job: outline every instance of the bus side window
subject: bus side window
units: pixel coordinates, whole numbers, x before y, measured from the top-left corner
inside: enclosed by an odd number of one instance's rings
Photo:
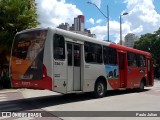
[[[145,67],[146,66],[145,61],[146,63],[145,56],[141,55],[138,55],[137,59],[138,61],[138,67]]]
[[[113,48],[107,46],[103,46],[103,52],[104,64],[108,64],[115,65],[117,64],[117,55],[116,50],[117,49]]]
[[[54,37],[54,59],[57,60],[57,59],[60,60],[64,60],[65,58],[65,41],[63,36],[55,34]]]
[[[128,66],[133,67],[137,67],[138,61],[137,63],[137,58],[135,53],[128,52],[127,56],[128,62]]]
[[[109,57],[108,52],[109,54],[109,47],[105,46],[103,46],[103,54],[104,64],[109,64]]]
[[[85,61],[88,63],[99,63],[97,64],[102,63],[102,46],[97,44],[86,42],[85,43],[84,47],[85,51]]]
[[[86,58],[86,62],[93,62],[94,61],[92,53],[87,53]]]

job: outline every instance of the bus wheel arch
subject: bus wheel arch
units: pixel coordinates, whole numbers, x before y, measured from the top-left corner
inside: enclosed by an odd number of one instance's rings
[[[107,89],[107,82],[105,78],[106,77],[101,76],[99,77],[98,77],[95,83],[94,88],[94,95],[97,99],[98,98],[104,97]]]
[[[140,82],[139,90],[142,91],[144,90],[144,86],[146,86],[146,78],[143,77]]]

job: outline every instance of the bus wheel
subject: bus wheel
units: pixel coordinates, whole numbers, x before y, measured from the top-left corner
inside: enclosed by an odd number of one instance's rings
[[[139,91],[143,91],[144,89],[144,80],[141,80],[140,87],[139,86]]]
[[[94,95],[96,98],[100,98],[105,96],[105,87],[104,82],[100,81],[98,81],[95,86]]]

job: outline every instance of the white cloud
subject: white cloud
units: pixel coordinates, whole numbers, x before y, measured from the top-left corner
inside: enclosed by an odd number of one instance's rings
[[[141,33],[143,30],[143,26],[141,24],[139,27],[131,31],[136,34],[138,33]]]
[[[98,24],[102,22],[102,19],[97,19],[99,20],[96,20],[97,25]]]
[[[104,40],[104,38],[107,34],[107,27],[105,26],[98,26],[90,28],[91,32],[94,34],[96,34],[96,37],[101,40]]]
[[[87,22],[91,24],[96,24],[94,23],[99,24],[102,22],[102,19],[95,20],[92,18],[89,19],[85,22]]]
[[[124,0],[124,2],[126,5],[126,9],[123,11],[121,12],[123,13],[127,11],[129,14],[125,16],[122,17],[122,37],[124,40],[124,36],[128,33],[134,33],[137,35],[139,35],[147,33],[151,33],[155,31],[159,28],[160,24],[160,14],[156,12],[155,7],[153,4],[153,0]],[[119,42],[120,25],[119,21],[110,21],[110,36],[114,36],[114,40],[113,38],[112,41],[117,42]],[[106,38],[107,34],[106,35],[107,30],[107,26],[95,26],[97,27],[90,28],[91,32],[92,32],[97,35],[97,38],[102,39]]]
[[[110,24],[109,31],[110,37],[114,35],[114,41],[112,38],[112,42],[114,42],[118,43],[120,39],[120,34],[119,36],[120,30],[120,26],[119,22],[115,21],[109,21],[109,26]],[[90,28],[91,32],[95,34],[96,34],[97,38],[101,40],[102,40],[106,39],[107,35],[107,28],[108,30],[107,25],[105,26],[97,26]],[[130,33],[130,26],[128,24],[124,23],[122,25],[123,36],[122,34],[123,38],[129,31]],[[111,38],[110,39],[111,41]]]
[[[93,18],[89,18],[91,19],[87,20],[88,23],[95,24],[94,19]]]
[[[92,3],[96,4],[99,9],[101,5],[101,0],[91,0]]]
[[[125,19],[124,18],[125,22],[126,22],[130,23],[130,27],[132,32],[137,33],[139,35],[144,34],[150,32],[150,33],[153,32],[159,28],[160,22],[160,14],[157,13],[155,9],[155,5],[154,7],[153,2],[155,0],[125,0],[126,5],[127,3],[127,9],[125,9],[129,11],[129,13]]]
[[[76,16],[79,15],[83,14],[76,6],[76,5],[69,4],[64,0],[36,0],[37,5],[37,9],[39,16],[39,22],[40,22],[42,27],[55,27],[62,23],[67,22],[70,24],[73,24],[74,17],[78,17]]]
[[[153,0],[124,0],[125,5],[126,3],[126,8],[122,13],[126,11],[130,14],[127,15],[122,17],[122,28],[123,38],[127,33],[132,32],[138,35],[144,34],[148,32],[152,32],[158,29],[160,25],[160,14],[157,13],[153,4]],[[67,22],[70,24],[73,24],[74,19],[72,19],[78,15],[84,14],[82,12],[82,11],[77,8],[76,5],[66,3],[66,0],[36,0],[37,5],[37,9],[39,16],[39,20],[41,24],[41,26],[46,27],[55,27],[62,23]],[[117,21],[112,20],[111,22],[110,20],[110,36],[114,36],[114,39],[110,39],[113,41],[119,42],[119,36],[120,27],[119,20]],[[107,25],[101,26],[98,26],[100,25],[90,28],[91,32],[97,35],[97,38],[103,40],[107,35]],[[88,22],[95,25],[100,23],[103,21],[101,19],[95,20],[92,18],[86,21]],[[91,0],[92,3],[95,3],[100,9],[101,4],[101,0]]]

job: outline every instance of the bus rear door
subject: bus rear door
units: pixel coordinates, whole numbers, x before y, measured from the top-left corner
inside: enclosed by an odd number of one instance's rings
[[[125,59],[127,59],[126,56],[127,58],[127,54],[126,53],[122,51],[118,51],[118,57],[119,71],[119,76],[120,84],[120,88],[124,88],[127,87],[127,73],[126,75],[127,70],[127,66],[126,63],[127,65],[127,60]]]
[[[148,84],[152,86],[154,82],[153,79],[154,81],[153,76],[153,72],[152,59],[150,58],[145,59],[147,60],[147,66],[146,64],[147,68],[147,72]]]
[[[73,91],[80,91],[81,89],[81,48],[80,44],[73,43],[69,42],[67,42],[67,50],[68,66],[68,73],[67,71],[68,77],[68,83],[67,90],[68,92]]]

